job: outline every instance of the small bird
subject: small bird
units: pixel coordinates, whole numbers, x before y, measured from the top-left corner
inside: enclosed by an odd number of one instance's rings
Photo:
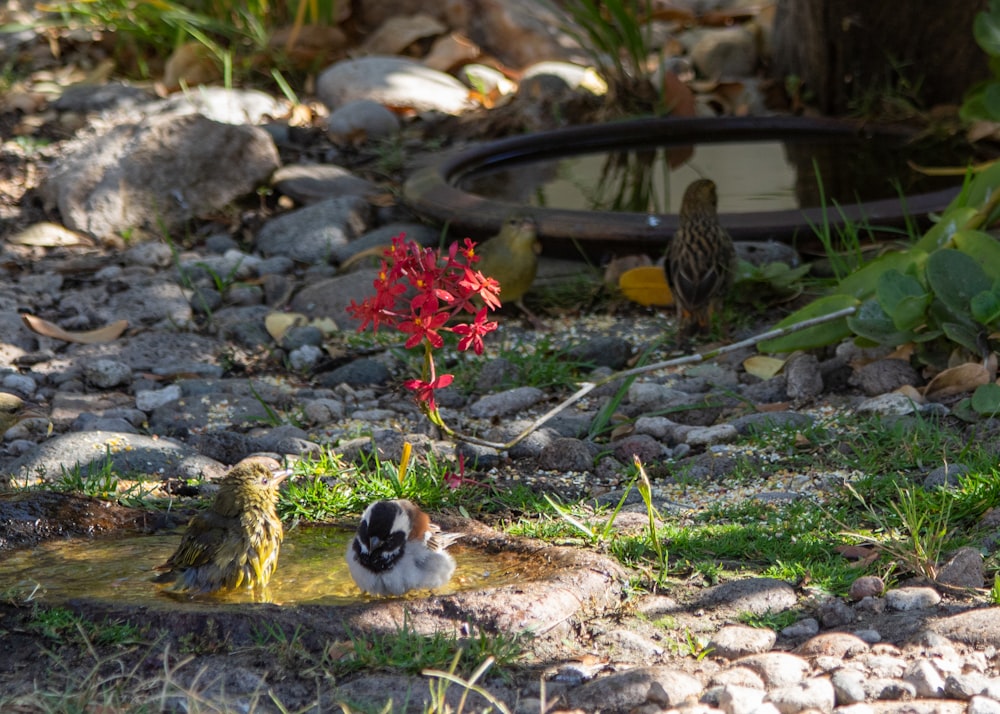
[[[679,217],[679,226],[667,250],[667,278],[674,295],[681,335],[686,336],[707,330],[712,312],[718,308],[731,287],[735,270],[735,251],[731,237],[718,221],[716,184],[709,179],[698,179],[688,186],[683,197]]]
[[[536,276],[541,245],[538,240],[536,222],[529,216],[512,216],[505,221],[499,233],[477,245],[475,251],[481,260],[474,267],[487,276],[496,279],[500,285],[500,300],[505,303],[514,303],[530,318],[534,317],[524,305],[522,299],[530,288]]]
[[[430,522],[430,517],[408,499],[378,501],[369,505],[363,515],[356,534],[347,548],[347,558],[350,574],[361,590],[374,595],[401,595],[411,590],[439,588],[449,581],[456,568],[455,560],[445,550],[464,534],[441,532],[440,528]]]
[[[259,461],[247,461],[234,466],[220,482],[220,488],[211,507],[192,518],[178,548],[163,565],[156,567],[164,573],[154,578],[154,582],[165,585],[165,591],[174,594],[199,595],[250,588],[257,597],[261,596],[276,567],[284,530],[275,510],[278,495],[278,485],[289,475],[289,471],[273,472]]]

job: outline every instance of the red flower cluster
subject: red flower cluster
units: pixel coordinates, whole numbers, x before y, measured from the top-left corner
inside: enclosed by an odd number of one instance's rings
[[[348,310],[353,317],[362,321],[358,331],[362,331],[370,324],[375,331],[382,325],[396,328],[408,336],[405,345],[409,350],[423,344],[425,351],[425,378],[406,381],[405,386],[413,391],[432,417],[437,417],[434,390],[448,386],[454,380],[451,374],[436,375],[432,350],[443,346],[442,331],[450,331],[461,336],[458,345],[459,350],[471,349],[481,355],[484,349],[483,337],[498,327],[497,322],[487,320],[487,311],[498,308],[500,287],[497,281],[472,268],[478,257],[474,251],[475,243],[466,237],[462,244],[452,243],[443,259],[436,249],[422,247],[399,234],[387,250],[374,285],[376,293],[359,304],[352,300]],[[474,315],[472,321],[448,325],[463,313]],[[473,301],[477,297],[482,303],[482,308]]]

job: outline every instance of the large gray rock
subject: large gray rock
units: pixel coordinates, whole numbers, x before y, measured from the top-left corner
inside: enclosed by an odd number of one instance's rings
[[[227,125],[198,116],[153,116],[137,124],[120,124],[57,162],[39,189],[48,210],[57,208],[66,227],[102,237],[134,230],[154,232],[175,227],[192,218],[217,211],[266,180],[280,163],[272,138],[257,127]]]

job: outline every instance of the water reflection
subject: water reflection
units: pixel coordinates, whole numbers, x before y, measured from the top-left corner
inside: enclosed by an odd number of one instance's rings
[[[50,540],[36,547],[5,554],[0,566],[0,582],[5,590],[11,588],[22,598],[34,592],[35,599],[50,603],[81,597],[110,600],[122,603],[163,606],[178,600],[165,595],[151,581],[155,567],[165,561],[177,547],[181,535],[177,534],[134,535],[96,539]],[[344,554],[352,532],[338,528],[319,526],[302,526],[287,530],[278,567],[267,590],[267,601],[285,605],[302,604],[342,605],[372,600],[356,587],[349,575]],[[538,576],[530,555],[505,553],[488,554],[476,549],[454,545],[450,550],[457,562],[456,574],[448,585],[434,592],[440,594],[486,587],[494,587]],[[246,603],[254,600],[248,591],[211,598],[207,602]],[[427,593],[413,593],[408,597],[424,597]]]
[[[913,170],[906,163],[963,165],[971,156],[968,148],[935,143],[908,143],[903,138],[886,137],[826,136],[820,138],[695,144],[591,153],[523,161],[510,161],[479,167],[457,180],[457,188],[486,198],[558,209],[676,213],[685,187],[696,178],[709,177],[718,183],[721,213],[769,212],[836,204],[852,204],[947,189],[961,181],[953,177],[929,177]]]

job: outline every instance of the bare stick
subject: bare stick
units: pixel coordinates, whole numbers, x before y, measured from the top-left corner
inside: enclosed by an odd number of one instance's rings
[[[653,371],[664,368],[703,362],[721,355],[755,345],[763,341],[776,338],[854,314],[858,308],[852,306],[831,313],[806,320],[785,327],[773,329],[738,342],[722,346],[706,352],[687,355],[614,373],[594,382],[584,382],[580,389],[565,400],[538,418],[511,440],[501,444],[458,433],[446,428],[449,435],[467,443],[503,450],[511,448],[559,413],[578,401],[596,388],[610,382]]]

